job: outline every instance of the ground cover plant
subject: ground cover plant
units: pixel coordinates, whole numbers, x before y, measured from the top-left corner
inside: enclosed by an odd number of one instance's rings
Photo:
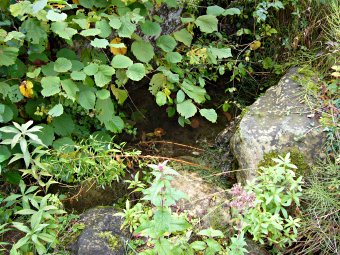
[[[133,254],[247,254],[246,238],[250,237],[275,254],[337,254],[339,250],[339,130],[340,109],[339,88],[340,77],[339,48],[339,3],[335,0],[239,0],[235,1],[161,0],[1,0],[0,6],[0,254],[69,254],[62,246],[68,241],[74,239],[85,226],[77,224],[77,216],[65,211],[62,201],[66,197],[53,187],[87,184],[104,187],[123,181],[132,188],[135,201],[124,200],[120,207],[124,226],[135,236],[127,248]],[[257,179],[243,187],[236,183],[230,191],[232,198],[229,205],[233,219],[226,229],[199,229],[196,221],[185,212],[175,212],[172,207],[187,195],[173,188],[170,181],[180,174],[166,162],[147,165],[162,157],[141,155],[140,151],[127,147],[119,134],[137,134],[130,117],[137,111],[130,96],[135,87],[141,87],[153,96],[155,103],[181,126],[193,124],[198,115],[215,124],[223,112],[234,110],[240,112],[279,77],[287,68],[294,65],[303,66],[302,71],[319,75],[317,82],[310,80],[299,81],[306,87],[306,99],[313,97],[317,103],[311,106],[315,114],[320,116],[320,122],[327,137],[327,143],[324,150],[327,160],[312,167],[309,176],[301,176],[287,153],[275,158],[272,165],[261,167]]]

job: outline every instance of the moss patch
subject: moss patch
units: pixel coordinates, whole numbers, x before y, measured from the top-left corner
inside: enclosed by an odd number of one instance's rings
[[[270,152],[265,154],[263,160],[262,159],[258,165],[258,167],[263,167],[274,166],[277,164],[271,159],[279,157],[279,155],[284,156],[288,153],[290,153],[290,155],[291,163],[295,165],[297,168],[295,171],[298,176],[306,176],[310,171],[310,166],[306,163],[304,155],[300,152],[298,148],[294,147],[290,148],[287,148],[282,150],[281,152],[273,151]]]
[[[113,235],[110,231],[106,231],[98,234],[99,237],[106,240],[108,245],[111,250],[117,250],[115,249],[119,248],[120,241],[119,236]]]

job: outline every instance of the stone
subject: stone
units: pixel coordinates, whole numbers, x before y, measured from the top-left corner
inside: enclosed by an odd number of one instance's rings
[[[70,246],[71,255],[125,255],[125,245],[128,240],[128,234],[123,231],[120,228],[122,221],[121,216],[115,216],[116,211],[112,207],[102,208],[98,207],[89,210],[82,214],[81,213],[79,223],[85,223],[85,228],[79,236],[76,242]]]
[[[172,187],[183,192],[188,195],[189,200],[180,200],[176,205],[176,210],[188,212],[189,216],[199,218],[198,227],[207,228],[211,227],[217,229],[223,229],[227,227],[230,222],[231,217],[229,205],[230,197],[228,190],[220,188],[215,185],[208,183],[200,176],[197,173],[184,171],[179,171],[180,176],[176,177],[172,181]]]
[[[325,141],[325,135],[323,134],[319,124],[318,115],[313,113],[311,109],[303,99],[306,94],[304,87],[297,82],[298,79],[303,80],[304,77],[298,73],[298,68],[291,68],[282,78],[277,85],[270,88],[266,91],[264,95],[257,99],[255,103],[250,106],[240,122],[237,130],[230,140],[230,147],[233,154],[238,162],[239,170],[236,175],[238,182],[244,183],[249,180],[255,177],[258,164],[263,159],[265,154],[275,151],[279,153],[288,148],[297,148],[303,155],[307,164],[312,164],[321,152],[320,150]]]

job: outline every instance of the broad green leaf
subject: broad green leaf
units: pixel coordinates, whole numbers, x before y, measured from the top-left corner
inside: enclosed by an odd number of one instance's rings
[[[72,79],[76,81],[84,81],[86,78],[86,74],[82,71],[73,71],[70,76],[71,76]]]
[[[191,34],[187,31],[188,30],[184,28],[178,31],[174,32],[174,36],[177,41],[181,42],[185,45],[189,47],[191,45],[193,38],[192,34]]]
[[[27,72],[26,76],[27,74],[27,78],[28,77],[33,79],[39,76],[40,72],[41,72],[41,68],[40,67],[35,69],[31,72]]]
[[[44,9],[47,4],[47,0],[38,0],[33,3],[35,4],[32,4],[32,6],[33,14],[34,14]]]
[[[33,13],[33,10],[32,5],[30,1],[24,0],[26,1],[21,1],[17,3],[13,4],[10,5],[10,13],[11,11],[12,16],[16,17],[20,16],[24,16],[25,14],[29,14]]]
[[[110,26],[108,21],[105,19],[101,19],[103,20],[98,21],[95,23],[95,27],[100,30],[100,32],[99,36],[103,38],[105,38],[109,37],[112,32],[112,30]]]
[[[60,72],[60,73],[69,71],[72,67],[72,62],[69,60],[65,58],[59,58],[55,61],[54,65],[54,69],[56,72]]]
[[[209,229],[204,229],[198,232],[197,234],[200,235],[211,237],[218,237],[222,238],[224,237],[224,233],[223,235],[222,231],[213,229],[214,228],[207,228]]]
[[[67,14],[65,13],[59,13],[53,10],[49,10],[47,13],[46,18],[51,21],[55,22],[59,21],[63,21],[67,18]]]
[[[136,25],[132,23],[131,22],[129,18],[125,16],[121,16],[123,17],[120,17],[121,22],[121,26],[119,27],[118,32],[119,37],[124,37],[131,38],[132,34],[134,33],[136,29]]]
[[[107,98],[105,99],[98,99],[96,102],[95,108],[96,114],[97,119],[102,123],[104,123],[108,122],[112,120],[115,114],[115,108],[112,100],[110,99],[112,98]]]
[[[135,64],[134,64],[129,67],[126,73],[127,77],[134,81],[139,81],[146,75],[145,70],[145,68],[143,64],[139,63]]]
[[[108,40],[104,39],[100,39],[96,38],[93,40],[92,40],[90,44],[94,47],[97,48],[106,48],[109,44]]]
[[[150,42],[142,41],[134,41],[131,46],[131,50],[134,55],[137,59],[138,60],[142,62],[147,63],[154,57],[154,49]]]
[[[80,89],[78,101],[79,103],[84,109],[89,110],[93,109],[95,105],[96,100],[96,96],[94,92],[90,89],[82,89],[81,91]]]
[[[161,32],[161,28],[159,24],[155,22],[152,22],[148,20],[141,25],[142,32],[146,35],[149,36],[158,36]]]
[[[94,63],[90,63],[89,65],[84,68],[85,75],[86,74],[90,76],[94,75],[98,72],[99,66],[98,64]]]
[[[170,52],[174,50],[177,44],[176,40],[171,36],[169,35],[161,35],[156,41],[157,46],[161,48],[162,50],[166,52]]]
[[[112,92],[117,100],[118,102],[118,104],[123,104],[128,97],[128,92],[126,90],[115,88],[112,84],[111,88]]]
[[[47,146],[51,146],[54,140],[55,140],[54,131],[53,127],[52,127],[49,125],[44,124],[40,124],[38,125],[42,127],[41,132],[38,132],[37,134],[39,138],[42,142],[43,144]]]
[[[55,133],[61,136],[66,136],[71,135],[73,131],[75,126],[73,121],[71,117],[71,115],[65,113],[61,115],[61,116],[53,118],[52,123]]]
[[[112,120],[109,121],[104,123],[106,128],[110,131],[114,132],[115,133],[121,133],[124,128],[125,127],[124,122],[119,116],[114,116]]]
[[[69,137],[63,137],[58,139],[53,142],[53,147],[55,150],[62,151],[64,153],[68,153],[73,152],[75,148],[75,144],[73,140]]]
[[[87,37],[88,36],[95,36],[100,34],[101,32],[101,30],[97,28],[89,28],[91,29],[87,29],[80,32],[80,35]]]
[[[112,15],[110,16],[109,17],[109,25],[114,29],[119,29],[122,25],[122,23],[119,17],[120,16]]]
[[[15,62],[18,56],[19,49],[14,47],[8,47],[4,45],[0,45],[0,66],[9,66],[15,64]]]
[[[197,251],[201,251],[205,249],[206,247],[206,243],[202,241],[195,241],[189,245],[191,246],[191,247]]]
[[[57,76],[58,74],[59,73],[54,70],[54,62],[50,61],[52,62],[50,62],[47,64],[41,67],[42,73],[46,76]]]
[[[180,89],[177,93],[176,97],[177,103],[182,103],[184,101],[185,97],[185,93],[181,90]]]
[[[7,148],[8,147],[4,145],[0,145],[0,163],[4,162],[5,161],[11,157],[12,155],[11,151]]]
[[[168,52],[166,55],[166,60],[170,63],[178,63],[182,61],[182,55],[177,52]]]
[[[213,123],[215,123],[217,120],[217,114],[215,110],[213,109],[202,109],[198,112],[200,112],[201,116],[205,117],[208,120]]]
[[[57,117],[63,114],[64,110],[62,105],[60,104],[55,105],[53,108],[51,108],[48,113],[48,114],[53,117]]]
[[[133,63],[133,62],[129,57],[122,55],[117,55],[115,56],[114,56],[111,62],[111,65],[115,68],[126,68],[130,67]]]
[[[219,16],[223,14],[225,11],[225,9],[219,6],[215,5],[213,6],[209,6],[207,9],[207,15]]]
[[[217,58],[220,59],[232,57],[231,48],[215,48],[211,47],[210,49],[209,47],[209,51],[211,51],[212,55]]]
[[[68,40],[70,40],[77,32],[77,30],[72,28],[69,28],[67,22],[60,21],[58,22],[53,22],[51,26],[51,30],[62,38]]]
[[[156,96],[157,92],[163,88],[167,83],[167,79],[166,76],[161,73],[158,73],[154,74],[150,82],[150,84],[149,91],[150,91],[152,95]]]
[[[182,116],[187,119],[194,116],[196,114],[197,110],[196,106],[193,104],[191,99],[190,99],[183,101],[183,102],[176,105],[177,112]]]
[[[11,121],[14,115],[12,109],[8,106],[4,104],[0,104],[0,123],[5,123]]]
[[[10,85],[6,84],[8,83],[2,82],[0,80],[0,94],[2,94],[2,98],[5,99],[11,91],[11,89]]]
[[[195,24],[200,28],[201,32],[207,33],[211,33],[215,31],[218,31],[218,21],[216,17],[212,15],[202,15],[204,16],[200,16],[196,19]]]
[[[98,71],[94,76],[95,82],[97,86],[102,87],[111,82],[112,81],[112,77],[115,73],[115,69],[113,67],[106,65],[101,65],[98,67]]]
[[[222,15],[224,16],[231,15],[240,15],[241,13],[240,9],[236,8],[229,8],[227,9],[226,9]]]
[[[197,103],[203,103],[205,100],[205,95],[207,94],[205,89],[194,85],[190,82],[188,80],[184,80],[182,84],[180,86],[183,91],[191,98]]]
[[[156,103],[160,106],[162,106],[166,104],[167,102],[167,97],[165,93],[161,91],[159,91],[158,93],[157,91],[156,98]]]
[[[84,68],[84,64],[81,62],[77,60],[71,60],[72,66],[71,71],[79,71],[83,69]]]
[[[96,97],[99,99],[104,100],[110,98],[110,92],[108,90],[104,89],[100,90],[96,92]]]
[[[43,77],[41,81],[41,84],[43,89],[41,92],[41,94],[45,97],[53,96],[61,91],[60,86],[61,85],[60,78],[58,77],[52,76],[48,76],[50,77]]]
[[[71,20],[80,26],[80,28],[84,29],[88,29],[90,26],[90,24],[88,20],[86,19],[73,19]]]

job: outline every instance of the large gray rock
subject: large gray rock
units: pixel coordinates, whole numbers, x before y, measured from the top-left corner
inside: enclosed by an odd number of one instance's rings
[[[72,255],[125,255],[125,245],[128,239],[127,234],[120,230],[121,223],[121,217],[113,215],[117,212],[113,208],[109,207],[107,208],[97,208],[91,209],[87,211],[80,216],[80,223],[85,223],[85,228],[80,235],[77,240],[70,248]]]
[[[231,139],[230,144],[231,149],[238,162],[239,166],[244,171],[238,171],[236,176],[239,182],[243,183],[248,179],[252,179],[255,175],[258,164],[263,158],[266,153],[275,151],[279,153],[288,148],[297,148],[304,156],[306,163],[311,163],[316,159],[319,154],[324,141],[324,135],[319,127],[318,118],[313,113],[303,100],[306,93],[304,88],[295,81],[301,77],[297,68],[292,68],[288,72],[280,81],[277,85],[267,90],[265,94],[249,107],[249,111],[243,117],[236,132]]]

